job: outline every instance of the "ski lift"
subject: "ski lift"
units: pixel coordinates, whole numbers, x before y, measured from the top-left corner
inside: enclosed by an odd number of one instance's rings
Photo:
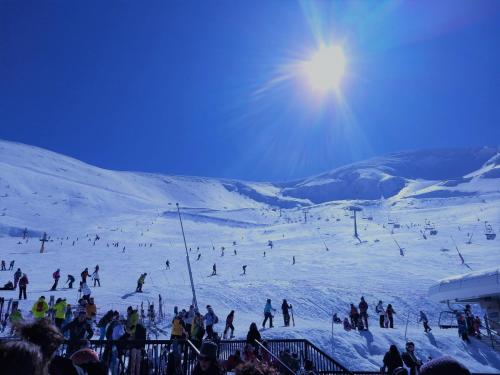
[[[494,240],[496,237],[496,233],[494,233],[493,229],[491,225],[492,224],[486,224],[485,222],[485,235],[487,240]]]
[[[456,313],[457,312],[446,310],[448,311],[442,311],[439,316],[438,326],[442,329],[458,328]]]

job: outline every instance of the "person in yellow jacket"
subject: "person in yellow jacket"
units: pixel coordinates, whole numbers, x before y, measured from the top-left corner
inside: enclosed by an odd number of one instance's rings
[[[180,313],[176,316],[175,316],[172,322],[171,340],[176,339],[180,339],[184,338],[185,333],[184,324],[181,314]]]
[[[35,319],[40,319],[45,317],[49,309],[49,308],[44,296],[41,296],[35,303],[32,308],[32,313]]]
[[[62,325],[65,319],[65,317],[67,305],[66,299],[64,299],[58,298],[53,308],[55,315],[55,324],[60,330],[62,327]]]
[[[136,335],[135,334],[136,327],[139,321],[139,316],[137,310],[134,310],[130,305],[127,309],[127,311],[126,332],[130,334],[132,336]]]
[[[142,292],[142,287],[145,281],[147,274],[148,273],[143,273],[139,278],[137,284],[136,292]]]
[[[86,311],[86,315],[87,319],[91,320],[95,320],[97,309],[93,299],[92,296],[89,300],[89,302],[85,307]]]

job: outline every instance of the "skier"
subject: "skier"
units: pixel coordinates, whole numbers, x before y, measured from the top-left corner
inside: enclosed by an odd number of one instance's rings
[[[199,261],[201,257],[201,254],[198,254],[197,259],[195,260]]]
[[[246,271],[247,265],[243,265],[242,267],[243,273],[244,276],[246,273]]]
[[[92,274],[92,276],[94,280],[94,288],[97,284],[100,288],[101,285],[100,284],[99,267],[97,264],[94,271]]]
[[[18,268],[16,272],[14,274],[14,289],[16,289],[20,278],[22,277],[22,272],[20,268]]]
[[[108,311],[99,321],[96,326],[99,328],[100,335],[99,340],[104,340],[106,332],[106,327],[111,321],[113,317],[113,310],[108,310]]]
[[[81,276],[82,282],[86,283],[86,280],[89,275],[88,268],[86,268],[82,271]]]
[[[142,287],[145,281],[145,279],[147,275],[147,273],[144,273],[143,275],[142,273],[137,282],[137,285],[136,292],[142,292]]]
[[[29,283],[27,275],[24,272],[22,276],[19,280],[19,299],[20,301],[23,295],[25,300],[27,299],[27,293],[26,295],[27,288],[27,284]]]
[[[289,305],[286,299],[284,299],[281,306],[284,322],[284,326],[287,327],[290,325],[290,317],[289,310],[291,307],[291,305]]]
[[[32,311],[33,317],[36,319],[44,319],[49,309],[48,305],[45,300],[45,296],[41,296],[34,304],[31,311]]]
[[[264,310],[264,319],[262,325],[263,328],[265,328],[265,325],[268,319],[269,319],[269,328],[273,328],[273,317],[272,312],[277,310],[273,308],[271,304],[271,299],[267,299],[266,304]]]
[[[172,321],[172,328],[171,333],[170,340],[180,339],[184,339],[185,337],[185,325],[183,321],[182,310],[181,312],[174,316],[173,320]]]
[[[15,260],[12,260],[11,263],[10,261],[9,270],[13,270],[15,262]]]
[[[293,256],[293,260],[292,264],[295,265],[296,261],[295,256]]]
[[[231,310],[231,311],[226,318],[226,323],[223,335],[223,338],[226,339],[228,331],[231,330],[230,339],[233,338],[234,338],[234,328],[233,324],[234,318],[234,310]]]
[[[55,291],[57,288],[58,282],[60,278],[60,269],[57,269],[53,274],[54,283],[53,284],[50,290],[53,291]]]
[[[221,255],[219,256],[223,257],[224,255],[224,246],[221,251]]]
[[[166,261],[166,269],[170,269],[170,263],[168,259]]]
[[[74,276],[73,276],[70,274],[68,274],[66,283],[70,282],[69,283],[68,288],[71,289],[73,288],[73,284],[75,280]]]
[[[237,250],[235,248],[234,250],[234,254],[236,257],[237,253]]]
[[[368,316],[367,312],[368,308],[368,305],[365,300],[362,296],[360,302],[358,306],[359,308],[360,318],[363,320],[364,324],[365,330],[368,330]]]
[[[216,268],[216,264],[214,263],[212,268],[213,270],[211,276],[217,275]]]
[[[402,355],[402,359],[404,363],[410,370],[410,375],[417,375],[422,364],[422,361],[417,358],[414,351],[415,350],[415,346],[413,342],[410,341],[406,343],[406,350]]]
[[[214,337],[213,325],[217,324],[219,320],[215,313],[214,313],[213,309],[209,304],[205,307],[207,308],[207,312],[204,317],[205,324],[206,328],[207,338],[210,339]]]
[[[392,306],[392,304],[388,304],[386,311],[389,327],[390,328],[394,328],[394,324],[393,315],[396,314]]]
[[[426,315],[423,311],[420,311],[419,323],[420,322],[422,322],[424,328],[424,332],[426,333],[431,331],[432,330],[429,326],[428,323],[428,319]]]
[[[376,312],[379,316],[379,324],[380,328],[384,328],[385,312],[385,310],[383,306],[383,303],[380,299],[375,309]]]
[[[2,260],[1,263],[1,271],[6,271],[6,265],[5,260]]]
[[[266,251],[263,252],[263,257],[266,257]]]
[[[356,307],[351,302],[350,307],[350,314],[349,314],[351,325],[354,329],[357,329],[358,327],[359,317],[359,313]]]

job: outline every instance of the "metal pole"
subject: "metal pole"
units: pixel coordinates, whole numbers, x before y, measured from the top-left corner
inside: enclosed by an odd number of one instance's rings
[[[354,236],[357,238],[358,237],[357,228],[356,214],[356,210],[352,211],[354,212]]]
[[[179,205],[180,204],[176,203],[179,218],[185,247],[186,257],[188,269],[190,280],[192,290],[193,298],[193,303],[196,308],[198,308],[194,284],[192,274],[190,263],[189,255],[187,245],[182,221],[180,212]]]

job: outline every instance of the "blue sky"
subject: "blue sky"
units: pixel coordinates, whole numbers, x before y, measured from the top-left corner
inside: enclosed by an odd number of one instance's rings
[[[0,138],[32,144],[65,154],[104,168],[273,181],[290,180],[319,173],[346,163],[395,151],[424,148],[498,145],[500,126],[500,1],[336,1],[302,2],[289,0],[227,1],[22,1],[4,0],[0,2]],[[341,97],[332,94],[319,97],[300,76],[282,77],[291,63],[309,58],[320,43],[342,45],[347,59],[346,74],[341,85]]]

